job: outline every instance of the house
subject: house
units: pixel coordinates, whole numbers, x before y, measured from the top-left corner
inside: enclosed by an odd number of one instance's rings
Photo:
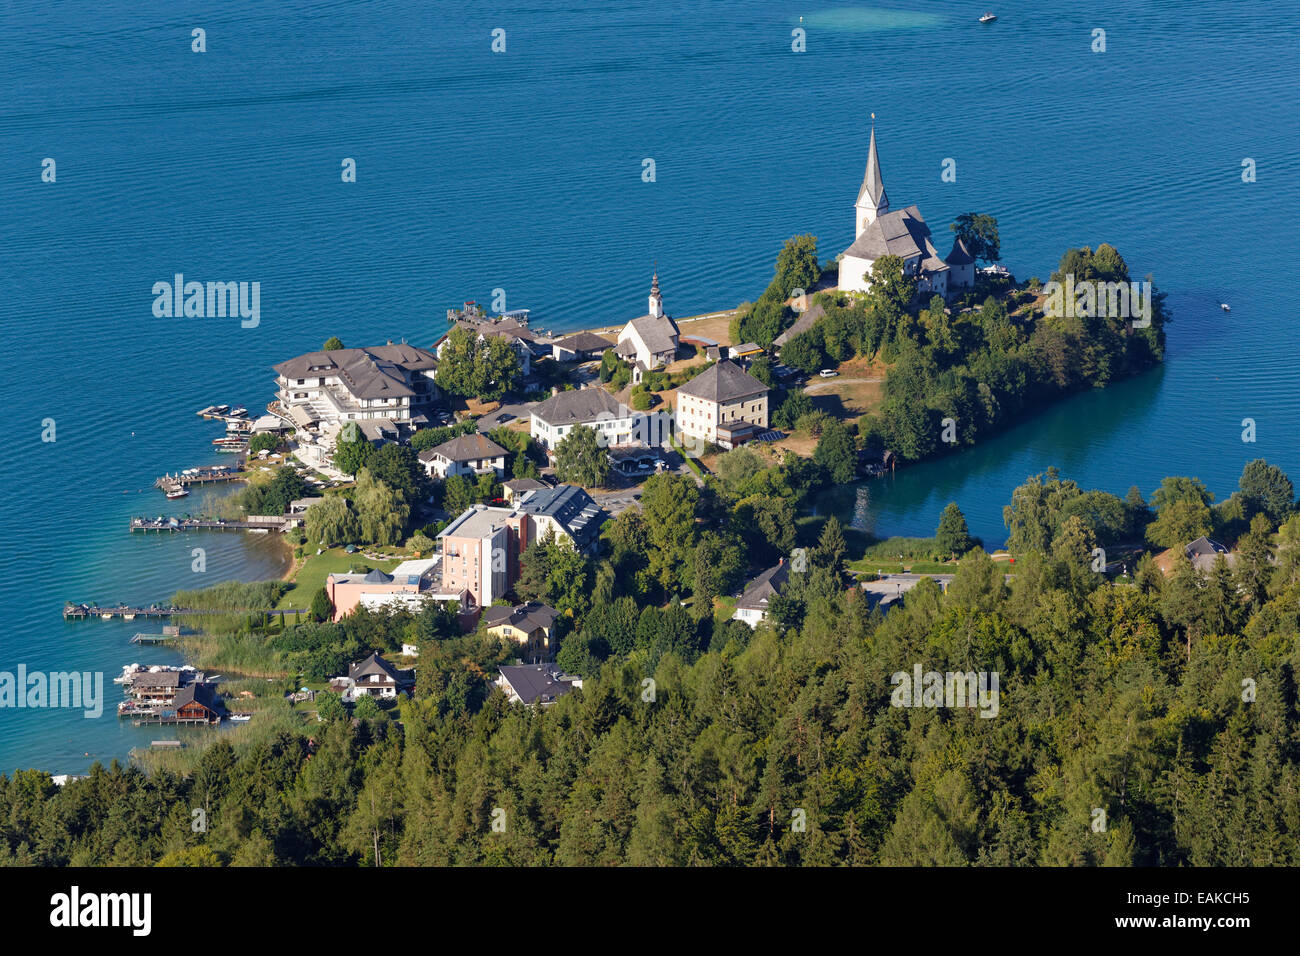
[[[788,576],[789,570],[782,559],[777,565],[765,571],[750,581],[738,600],[732,619],[740,620],[754,628],[767,617],[769,604],[772,598],[778,595]]]
[[[300,527],[304,525],[307,510],[314,504],[324,500],[322,497],[310,497],[292,500],[284,517],[286,529]]]
[[[530,478],[520,478],[506,481],[502,483],[505,499],[508,505],[514,506],[527,493],[536,490],[544,490],[552,486],[541,480]]]
[[[225,710],[213,684],[201,681],[196,681],[180,688],[177,692],[169,708],[165,709],[160,716],[168,721],[215,723],[219,722]]]
[[[347,677],[331,679],[331,689],[341,692],[345,701],[355,700],[365,695],[392,700],[400,693],[409,693],[414,684],[413,672],[396,669],[375,651],[363,661],[350,664]]]
[[[274,366],[277,377],[277,399],[268,409],[296,430],[382,420],[381,428],[412,429],[429,424],[429,416],[438,393],[434,380],[438,363],[435,353],[403,344],[390,344],[383,346],[310,352]]]
[[[596,430],[602,444],[606,447],[634,443],[636,415],[626,406],[622,405],[602,387],[595,386],[575,390],[561,391],[532,408],[530,432],[533,439],[550,452],[575,426],[582,425]]]
[[[656,271],[652,280],[648,314],[631,321],[620,331],[615,348],[617,354],[634,366],[633,381],[639,383],[644,372],[668,365],[675,359],[679,342],[679,330],[673,319],[665,314]]]
[[[867,167],[855,206],[855,240],[839,259],[838,287],[841,291],[864,292],[869,288],[871,267],[876,260],[886,255],[899,256],[903,261],[904,274],[916,279],[918,293],[936,293],[942,295],[963,287],[962,282],[973,283],[973,270],[961,258],[969,255],[964,246],[954,245],[953,254],[957,254],[957,275],[951,275],[951,264],[939,256],[931,238],[931,231],[915,205],[891,212],[879,165],[874,128],[871,132]]]
[[[535,665],[507,666],[500,668],[500,677],[495,683],[507,696],[511,703],[536,704],[546,707],[576,687],[581,688],[582,678],[566,675],[554,665],[536,664]]]
[[[383,607],[417,610],[425,600],[459,600],[459,594],[449,594],[441,592],[440,556],[405,561],[396,566],[391,574],[375,569],[362,573],[334,573],[327,576],[326,590],[334,609],[333,620],[339,621],[359,605],[372,609]]]
[[[528,519],[528,542],[541,539],[549,532],[558,541],[566,541],[581,553],[593,553],[598,546],[600,530],[607,516],[604,511],[584,489],[573,485],[561,484],[556,486],[533,490],[524,495],[517,504],[517,511]]]
[[[569,362],[574,361],[587,361],[601,358],[604,352],[615,344],[602,337],[589,332],[579,332],[552,344],[552,357],[557,361]]]
[[[717,444],[734,443],[737,431],[758,433],[768,428],[768,389],[764,384],[730,360],[723,360],[710,367],[677,390],[676,426],[685,434],[702,441]]]
[[[467,435],[461,435],[433,448],[420,452],[419,458],[427,474],[444,479],[451,476],[475,476],[488,473],[503,477],[505,473],[506,450],[481,433],[477,432]]]
[[[449,311],[449,316],[458,316],[452,327],[461,329],[477,337],[477,341],[483,341],[490,337],[502,339],[512,346],[519,357],[521,373],[525,376],[530,375],[532,362],[537,350],[542,348],[533,334],[526,328],[527,310],[520,310],[489,319],[481,310],[473,311],[467,308],[464,312]],[[434,345],[435,354],[441,358],[449,340],[451,328]],[[466,302],[467,307],[475,304]]]
[[[516,606],[492,606],[484,609],[481,620],[482,626],[490,633],[498,637],[510,640],[519,645],[522,656],[536,661],[549,659],[554,656],[553,636],[558,611],[540,602],[530,602]]]
[[[1184,553],[1195,568],[1203,573],[1213,572],[1218,557],[1222,555],[1230,568],[1236,563],[1236,555],[1231,553],[1223,544],[1202,536],[1187,544],[1183,549]],[[1176,550],[1171,548],[1154,558],[1156,564],[1166,576],[1171,575],[1174,569]]]
[[[132,675],[128,687],[128,693],[139,702],[158,702],[163,703],[172,701],[181,687],[197,680],[193,671],[165,670],[156,672],[138,671]]]
[[[763,354],[764,349],[756,343],[749,342],[739,345],[730,347],[728,357],[732,359],[751,359]]]

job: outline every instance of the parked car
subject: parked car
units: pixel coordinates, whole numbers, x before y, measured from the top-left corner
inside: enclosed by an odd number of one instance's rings
[[[836,377],[839,373],[833,369],[822,369],[819,373],[819,377],[825,378]]]

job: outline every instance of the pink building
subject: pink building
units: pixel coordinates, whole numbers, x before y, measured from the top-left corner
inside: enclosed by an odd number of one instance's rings
[[[415,608],[427,598],[456,600],[456,596],[447,596],[440,593],[439,558],[406,561],[399,564],[390,575],[376,569],[365,573],[330,574],[326,582],[326,590],[334,608],[333,620],[338,621],[360,605],[371,607],[388,606]]]

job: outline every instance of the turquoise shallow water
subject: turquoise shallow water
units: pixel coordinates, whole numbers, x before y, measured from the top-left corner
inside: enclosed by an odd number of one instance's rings
[[[1290,370],[1298,342],[1290,294],[1300,163],[1295,117],[1300,13],[1292,2],[1052,3],[1007,0],[990,28],[974,22],[986,3],[860,4],[507,2],[489,10],[429,2],[121,3],[53,7],[21,0],[0,10],[0,340],[6,363],[0,398],[12,412],[11,454],[2,456],[0,668],[119,670],[123,663],[167,658],[125,645],[136,624],[60,620],[65,599],[157,601],[192,583],[190,547],[208,547],[208,579],[277,575],[284,556],[263,538],[131,538],[123,528],[130,514],[170,510],[149,484],[159,472],[216,460],[195,409],[218,400],[260,406],[271,397],[271,364],[338,335],[350,344],[433,341],[446,307],[505,288],[508,308],[532,308],[538,324],[561,330],[609,324],[643,313],[650,269],[657,261],[668,309],[680,316],[731,306],[762,291],[783,238],[811,231],[828,258],[849,244],[870,112],[876,112],[885,185],[895,206],[917,203],[936,231],[971,208],[999,217],[1006,263],[1018,274],[1046,276],[1067,245],[1116,243],[1137,275],[1153,272],[1175,312],[1166,369],[1065,403],[972,450],[871,484],[864,520],[879,533],[930,533],[946,501],[958,500],[976,533],[996,544],[1004,535],[999,511],[1017,482],[1054,463],[1087,486],[1150,491],[1166,473],[1196,473],[1223,496],[1248,459],[1262,455],[1300,476],[1300,403]],[[63,711],[0,710],[0,766],[76,771],[159,734]],[[252,330],[230,319],[154,319],[151,286],[179,271],[193,278],[261,282],[261,324]],[[804,15],[808,52],[790,52],[790,33]],[[857,489],[845,489],[821,504],[849,512]],[[1258,444],[1240,443],[1240,419],[1258,420]],[[192,27],[206,28],[208,53],[190,53]],[[340,183],[342,158],[357,159],[358,182]],[[1258,161],[1258,182],[1241,182],[1242,157]],[[490,53],[493,28],[506,28],[507,53]],[[58,182],[39,181],[43,158],[57,160]],[[957,183],[940,182],[941,163],[957,160]],[[39,441],[44,418],[57,421],[57,442]],[[1107,30],[1107,52],[1090,52],[1095,27]],[[641,181],[643,159],[656,160],[656,182]]]

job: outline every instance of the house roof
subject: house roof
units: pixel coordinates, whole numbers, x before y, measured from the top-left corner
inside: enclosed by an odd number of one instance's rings
[[[724,360],[715,364],[678,389],[678,393],[690,395],[718,404],[727,403],[766,393],[768,387],[730,360]]]
[[[863,182],[858,195],[857,203],[861,203],[864,197],[868,198],[874,206],[879,207],[887,203],[887,198],[879,165],[875,135],[873,126],[870,138],[868,159]]]
[[[792,325],[773,340],[773,346],[779,348],[809,329],[821,318],[825,315],[825,308],[818,302],[801,314]]]
[[[525,704],[539,702],[544,704],[549,703],[572,690],[574,678],[569,677],[554,665],[544,665],[506,666],[500,668],[501,675]]]
[[[781,562],[751,580],[738,600],[736,605],[738,609],[765,611],[772,596],[778,594],[781,587],[788,578],[788,566]]]
[[[895,255],[905,260],[922,256],[923,267],[930,271],[943,271],[948,267],[940,258],[930,239],[930,231],[916,205],[892,212],[879,217],[869,224],[843,255],[874,261],[886,255]]]
[[[173,706],[178,709],[190,703],[197,702],[212,712],[219,712],[223,709],[214,686],[206,682],[194,682],[179,689],[173,700]]]
[[[952,249],[945,261],[950,265],[961,265],[970,264],[975,261],[974,257],[969,251],[963,240],[958,236],[954,240]]]
[[[548,487],[528,492],[518,503],[519,510],[532,516],[546,516],[557,522],[570,536],[579,550],[584,549],[594,541],[605,519],[605,513],[586,491],[573,485],[562,484],[552,488]]]
[[[182,679],[182,673],[178,671],[172,671],[150,672],[144,671],[133,674],[131,678],[132,687],[166,688],[179,687]]]
[[[512,342],[517,340],[528,344],[536,341],[536,336],[514,318],[497,318],[478,321],[458,320],[452,328],[459,328],[475,336],[492,337],[500,337]],[[450,335],[450,329],[438,341],[438,346]]]
[[[533,407],[530,413],[551,426],[576,424],[597,421],[604,417],[628,417],[628,411],[602,387],[592,387],[560,392]]]
[[[373,674],[385,675],[395,682],[401,682],[403,678],[400,672],[375,652],[361,662],[350,664],[348,677],[355,681]]]
[[[528,478],[518,478],[509,480],[502,483],[503,487],[513,492],[522,492],[540,489],[545,489],[550,487],[548,484],[538,479]]]
[[[462,462],[474,460],[485,460],[506,456],[508,451],[481,433],[476,432],[472,434],[459,436],[431,449],[427,449],[419,454],[421,461],[430,461],[438,456],[453,462]]]
[[[529,602],[515,607],[501,606],[491,606],[483,610],[483,623],[489,627],[508,625],[530,633],[538,629],[551,630],[559,613],[553,608],[539,602]]]
[[[670,317],[646,315],[630,321],[628,325],[653,354],[674,351],[677,346],[678,328]]]
[[[343,349],[308,353],[273,366],[274,372],[288,379],[338,376],[355,398],[372,399],[410,397],[416,393],[408,385],[411,372],[430,370],[437,368],[437,356],[433,353],[410,345],[389,345],[375,347]]]
[[[580,332],[553,343],[555,347],[565,350],[579,352],[605,350],[613,347],[613,343],[598,335],[588,332]]]
[[[1219,553],[1227,553],[1227,547],[1202,536],[1186,545],[1186,553],[1189,559],[1200,556],[1213,556]]]
[[[451,537],[482,539],[502,527],[503,520],[513,514],[513,510],[506,508],[495,508],[480,504],[469,508],[436,535],[439,539]]]
[[[393,582],[393,577],[378,569],[372,569],[364,573],[333,573],[327,576],[336,583],[357,584],[361,583],[380,584],[389,584]]]

